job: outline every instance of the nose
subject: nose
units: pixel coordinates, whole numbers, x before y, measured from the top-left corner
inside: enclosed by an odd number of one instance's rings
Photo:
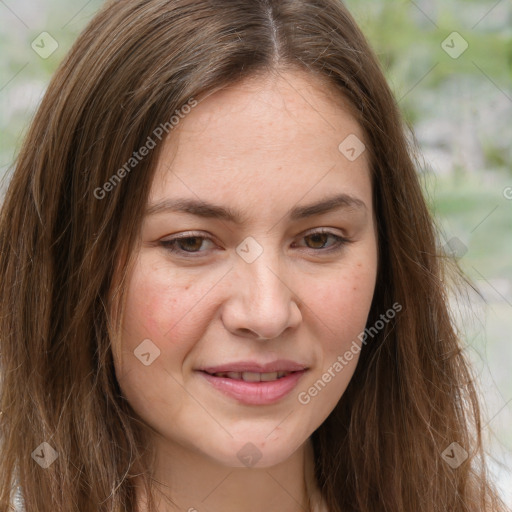
[[[292,287],[289,279],[290,273],[283,272],[276,258],[268,256],[269,252],[267,249],[260,257],[251,263],[241,260],[237,261],[235,271],[232,275],[231,290],[222,310],[222,318],[225,328],[235,335],[260,340],[268,340],[279,337],[286,329],[295,329],[302,320],[302,314],[298,306],[301,302]]]

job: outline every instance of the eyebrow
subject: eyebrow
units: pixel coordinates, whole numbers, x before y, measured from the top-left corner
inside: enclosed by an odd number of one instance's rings
[[[146,211],[146,216],[154,215],[160,213],[179,212],[186,213],[205,218],[214,218],[229,221],[239,225],[243,224],[245,220],[241,213],[230,208],[214,204],[209,202],[192,199],[179,198],[177,199],[169,199],[160,201],[149,206]],[[341,209],[363,210],[367,209],[366,204],[360,199],[348,194],[343,193],[333,196],[327,197],[317,202],[302,206],[295,206],[288,214],[288,218],[293,221],[299,220]]]

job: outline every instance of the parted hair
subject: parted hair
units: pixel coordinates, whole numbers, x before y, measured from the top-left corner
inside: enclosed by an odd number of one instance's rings
[[[142,476],[148,493],[153,487],[146,426],[122,395],[115,376],[112,351],[120,332],[126,278],[162,144],[158,145],[101,198],[97,193],[146,141],[149,135],[192,98],[199,99],[249,77],[298,68],[322,80],[330,94],[348,101],[364,133],[370,164],[379,253],[377,280],[368,325],[372,325],[397,302],[403,310],[363,347],[353,378],[334,410],[312,435],[317,482],[330,512],[468,512],[505,510],[486,474],[479,405],[472,372],[465,359],[449,308],[445,261],[438,248],[434,223],[423,195],[412,148],[399,110],[372,49],[340,0],[119,0],[108,2],[88,24],[54,74],[17,157],[0,214],[0,511],[8,511],[15,482],[21,488],[27,512],[136,512],[134,477]],[[31,456],[31,452],[45,440],[60,456],[44,471]],[[457,469],[450,467],[440,455],[454,441],[470,455]]]

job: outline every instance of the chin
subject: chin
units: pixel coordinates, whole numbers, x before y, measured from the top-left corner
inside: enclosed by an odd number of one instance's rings
[[[292,445],[289,440],[284,445],[278,445],[276,440],[271,441],[265,436],[257,435],[253,436],[247,435],[246,440],[239,441],[231,440],[232,442],[222,452],[210,453],[209,456],[219,463],[225,466],[235,468],[269,468],[280,464],[287,460],[298,450],[305,440]]]

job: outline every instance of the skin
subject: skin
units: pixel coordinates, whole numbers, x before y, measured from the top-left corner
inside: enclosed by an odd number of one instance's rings
[[[177,505],[160,502],[159,510],[290,512],[308,510],[304,472],[314,464],[310,437],[332,411],[351,379],[358,359],[358,353],[306,404],[299,403],[298,394],[308,390],[347,351],[365,327],[375,287],[377,263],[377,243],[367,151],[351,162],[337,147],[351,133],[364,140],[363,132],[344,102],[313,77],[298,69],[249,79],[206,97],[181,121],[164,145],[148,201],[148,213],[160,201],[181,198],[205,200],[241,212],[243,224],[161,209],[145,217],[135,258],[129,277],[121,347],[114,357],[117,379],[132,408],[154,429],[152,444],[156,450],[155,477]],[[268,405],[246,405],[215,390],[196,368],[244,360],[265,362],[284,358],[305,364],[308,369],[293,390],[278,402]],[[359,199],[364,206],[348,206],[299,220],[286,217],[292,208],[318,202],[333,195],[344,193]],[[146,367],[133,353],[145,338],[157,346],[161,354]],[[235,249],[248,237],[252,237],[264,251],[252,262],[245,261]],[[236,455],[248,443],[255,446],[262,459],[249,468]],[[197,237],[174,244],[184,255],[173,253],[160,242],[185,234]],[[321,228],[350,240],[335,251],[337,240],[333,235],[311,236]],[[139,504],[144,511],[144,497],[141,491]]]

